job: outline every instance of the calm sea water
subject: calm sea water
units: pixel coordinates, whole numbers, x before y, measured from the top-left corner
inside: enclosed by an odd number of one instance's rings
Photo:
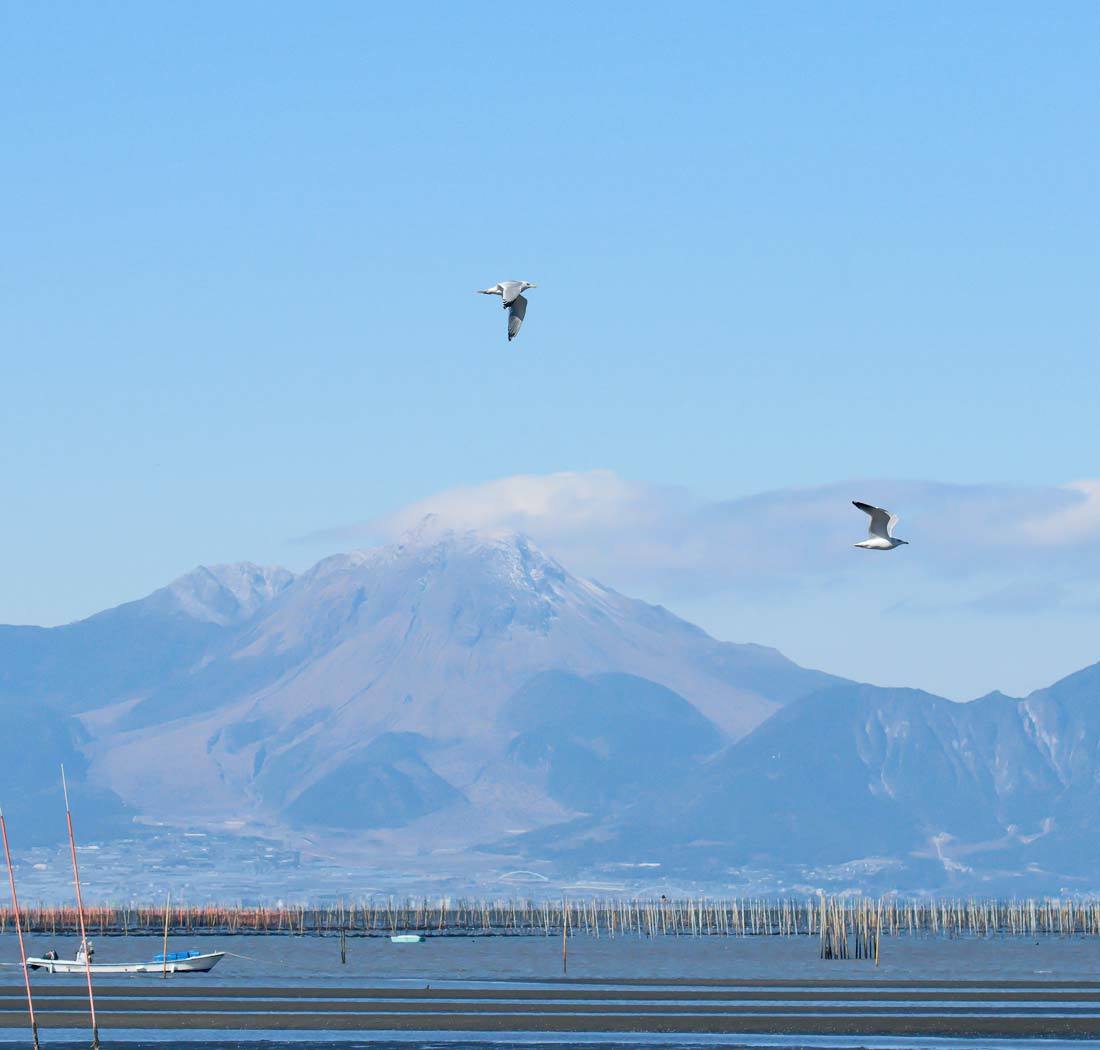
[[[907,979],[1100,979],[1100,938],[908,938],[883,938],[878,968],[868,961],[824,961],[818,958],[818,941],[811,937],[674,937],[597,939],[583,935],[569,939],[568,976],[572,978],[689,980],[693,978],[765,978],[890,980]],[[348,964],[341,966],[338,937],[248,936],[210,937],[172,937],[170,949],[222,950],[231,953],[211,974],[177,978],[207,985],[330,984],[364,985],[390,981],[538,981],[562,977],[561,937],[433,937],[420,944],[395,945],[383,938],[348,938]],[[97,962],[148,960],[161,950],[159,937],[93,937]],[[52,946],[69,959],[76,953],[77,938],[35,936],[28,944],[30,954],[40,954]],[[10,933],[0,936],[0,963],[18,964],[18,943]],[[37,982],[46,985],[84,979],[38,975]],[[143,982],[149,977],[103,977],[96,982]]]
[[[814,938],[592,938],[578,935],[569,944],[568,977],[613,981],[643,978],[674,982],[719,979],[850,979],[854,981],[950,980],[1100,980],[1100,938],[988,939],[884,938],[879,967],[867,961],[821,961]],[[212,974],[171,978],[197,987],[334,986],[342,985],[475,986],[505,981],[523,985],[562,978],[561,939],[522,937],[439,938],[413,945],[395,945],[382,938],[348,938],[348,963],[341,966],[338,937],[239,936],[173,938],[170,947],[232,952]],[[760,1047],[907,1050],[964,1046],[991,1050],[1028,1045],[1026,1041],[952,1040],[912,1038],[669,1036],[665,1037],[548,1035],[438,1036],[381,1034],[375,1038],[349,1034],[245,1035],[131,1032],[105,1035],[103,1046],[202,1047],[210,1049],[288,1047],[307,1050],[338,1044],[341,1048],[473,1050],[507,1047],[599,1048],[609,1050],[631,1047]],[[147,960],[160,950],[159,938],[94,937],[97,962]],[[34,937],[29,947],[36,954],[52,947],[71,958],[77,943],[71,938]],[[50,1032],[43,1049],[89,1045],[86,1032]],[[35,974],[34,985],[41,994],[63,985],[79,985],[84,978]],[[18,963],[18,947],[11,933],[0,936],[0,963]],[[102,977],[96,986],[160,983],[149,977]],[[26,1032],[0,1030],[0,1042],[27,1045]],[[1031,1044],[1049,1049],[1083,1044],[1041,1039]],[[18,981],[18,968],[9,968],[2,984],[11,985]]]

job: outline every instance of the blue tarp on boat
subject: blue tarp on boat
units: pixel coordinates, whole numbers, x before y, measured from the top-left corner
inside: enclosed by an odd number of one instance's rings
[[[156,954],[152,961],[158,963],[181,961],[200,956],[203,953],[195,949],[186,951],[169,952],[166,957],[164,953]]]

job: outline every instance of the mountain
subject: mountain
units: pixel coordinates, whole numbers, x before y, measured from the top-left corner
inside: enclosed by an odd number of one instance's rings
[[[246,621],[293,582],[293,574],[280,567],[265,567],[246,562],[212,567],[200,566],[138,603],[146,616],[158,612],[165,616],[180,615],[195,621],[228,626]]]
[[[81,800],[82,833],[92,840],[110,839],[131,833],[133,819],[137,812],[112,791],[88,782],[88,762],[81,750],[89,738],[76,718],[59,714],[40,703],[30,702],[22,704],[4,704],[4,731],[0,736],[0,801],[7,820],[19,830],[19,842],[23,845],[39,845],[63,840],[67,835],[60,770],[63,764],[70,785]]]
[[[1028,881],[1054,888],[1094,889],[1100,848],[1093,825],[1100,806],[1100,667],[1098,663],[1020,701],[997,694],[964,705],[918,691],[847,684],[831,687],[791,704],[700,768],[691,792],[535,833],[523,846],[567,862],[633,861],[658,855],[680,872],[751,866],[796,879],[833,870],[848,881],[858,872],[882,872],[880,885],[916,888]]]
[[[0,702],[16,704],[39,700],[65,712],[82,712],[149,689],[196,664],[294,579],[287,570],[244,564],[199,567],[141,600],[130,602],[80,621],[55,628],[0,625]]]
[[[561,805],[578,812],[603,813],[652,794],[691,790],[698,763],[720,747],[724,740],[716,727],[680,695],[652,682],[626,674],[606,673],[583,678],[557,670],[539,674],[513,696],[501,712],[500,723],[510,731],[509,758],[526,767],[542,770],[548,795]]]
[[[198,569],[141,600],[59,628],[0,627],[0,706],[12,731],[0,747],[0,796],[35,842],[60,836],[55,768],[64,760],[78,789],[81,833],[106,840],[135,835],[150,824],[247,843],[264,839],[348,875],[385,857],[394,871],[482,886],[517,868],[560,880],[661,879],[663,885],[807,888],[821,885],[1012,892],[1093,889],[1100,852],[1091,824],[1100,802],[1100,664],[1019,700],[995,693],[965,705],[915,690],[875,688],[798,667],[771,648],[718,641],[669,612],[576,576],[524,537],[510,533],[449,532],[430,521],[397,545],[328,557],[300,575],[246,564]]]
[[[41,844],[64,834],[59,766],[64,763],[70,781],[81,800],[81,831],[90,838],[107,838],[130,832],[133,819],[145,807],[126,803],[108,787],[87,781],[88,765],[84,752],[91,739],[88,730],[74,714],[89,712],[192,668],[271,598],[288,585],[293,577],[287,570],[246,564],[200,567],[144,598],[70,624],[53,628],[0,625],[0,701],[6,732],[0,740],[0,767],[3,771],[4,803],[11,819],[21,827],[21,841]]]
[[[332,825],[367,830],[403,825],[449,808],[475,807],[480,835],[528,821],[560,818],[569,809],[543,789],[540,770],[510,758],[516,694],[548,670],[572,677],[544,681],[546,706],[563,702],[577,680],[603,674],[631,675],[639,689],[664,687],[706,730],[710,750],[747,733],[784,703],[838,680],[803,669],[766,647],[722,643],[668,612],[576,577],[522,536],[428,531],[395,546],[327,558],[286,585],[243,624],[205,650],[203,658],[85,720],[96,737],[90,748],[99,777],[124,799],[155,801],[160,815],[182,822],[232,817],[259,826],[309,826],[322,814]],[[373,806],[348,807],[346,793],[363,780],[392,788],[394,813],[378,814]],[[165,770],[155,756],[171,753],[181,759]],[[189,787],[196,777],[209,786],[199,798]]]

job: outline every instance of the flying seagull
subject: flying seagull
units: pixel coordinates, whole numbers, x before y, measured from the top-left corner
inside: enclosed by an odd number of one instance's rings
[[[479,290],[479,294],[494,295],[500,295],[502,299],[502,307],[508,311],[508,337],[509,343],[517,335],[525,315],[527,306],[527,300],[521,293],[526,290],[537,287],[537,285],[524,281],[504,281],[485,289]]]
[[[897,515],[893,515],[889,511],[858,501],[852,501],[854,506],[867,514],[870,518],[868,539],[853,545],[860,548],[876,550],[890,550],[909,542],[893,537],[891,534],[899,519]]]

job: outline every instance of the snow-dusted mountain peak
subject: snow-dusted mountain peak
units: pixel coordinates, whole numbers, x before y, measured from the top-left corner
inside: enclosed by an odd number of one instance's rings
[[[564,572],[556,561],[542,550],[526,535],[510,528],[474,529],[458,529],[448,526],[445,519],[437,514],[428,514],[415,526],[402,534],[390,550],[401,555],[436,549],[455,555],[474,555],[496,553],[514,558],[518,556],[524,562],[553,564],[559,572]]]
[[[275,566],[259,566],[249,562],[198,567],[174,581],[155,596],[170,603],[180,612],[195,620],[224,626],[248,620],[264,605],[286,588],[295,578],[288,570]]]
[[[331,556],[298,578],[300,582],[349,573],[359,581],[388,579],[388,590],[400,580],[422,594],[440,581],[462,589],[464,580],[478,591],[507,589],[517,595],[538,596],[543,600],[559,600],[567,590],[586,595],[586,600],[607,593],[600,585],[575,578],[554,558],[538,547],[529,537],[510,529],[452,529],[433,513],[389,545]]]
[[[719,642],[665,610],[580,579],[521,533],[447,528],[431,518],[392,545],[328,556],[300,575],[248,564],[201,567],[141,600],[48,635],[48,660],[13,633],[3,683],[14,695],[48,697],[85,718],[99,780],[135,811],[186,826],[248,812],[268,828],[390,829],[409,842],[453,841],[473,847],[518,826],[540,828],[602,807],[601,798],[633,797],[634,774],[656,750],[677,770],[748,732],[779,707],[836,682],[827,675],[799,668],[774,651]]]

